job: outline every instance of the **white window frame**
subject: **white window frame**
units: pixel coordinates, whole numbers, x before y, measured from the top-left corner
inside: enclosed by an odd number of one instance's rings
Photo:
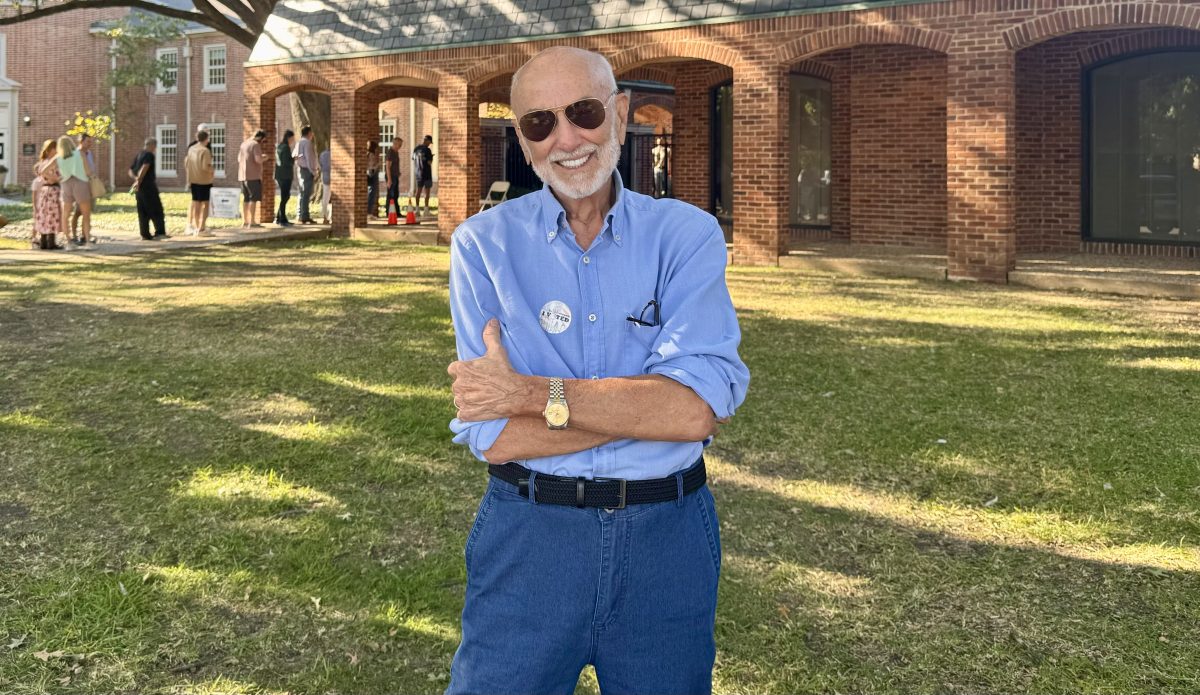
[[[0,33],[0,77],[7,77],[7,38],[5,33]]]
[[[226,44],[216,44],[203,46],[204,67],[202,92],[223,92],[227,90],[228,79],[229,75],[228,67],[229,63],[228,58],[228,50]],[[225,53],[224,64],[221,68],[224,73],[224,80],[219,85],[211,81],[213,67],[211,55],[217,49],[221,50]]]
[[[214,178],[225,178],[228,165],[228,157],[229,153],[227,131],[224,123],[215,123],[205,122],[205,128],[209,134],[209,141],[213,158],[214,174]],[[214,129],[220,129],[221,135],[220,151],[221,155],[220,160],[221,168],[217,168],[218,158],[217,159],[218,146],[214,138]]]
[[[155,93],[161,95],[178,93],[180,68],[179,61],[179,48],[158,48],[155,55],[156,59],[161,61],[165,56],[174,54],[175,58],[175,84],[169,88],[165,87],[161,81],[156,80],[155,89]]]
[[[156,155],[156,176],[160,176],[165,178],[169,178],[178,176],[179,153],[179,134],[177,126],[173,124],[160,124],[155,127],[156,139],[158,143],[158,151]],[[164,150],[168,147],[174,148],[174,156],[176,169],[164,169],[163,165],[166,160]],[[164,132],[168,130],[173,131],[174,144],[170,145],[165,144]]]

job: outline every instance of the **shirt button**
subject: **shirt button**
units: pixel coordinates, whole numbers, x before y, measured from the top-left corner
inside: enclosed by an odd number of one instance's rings
[[[593,313],[588,315],[588,320],[591,322],[595,322],[597,319],[597,315]]]
[[[620,235],[615,235],[614,238],[614,240],[619,242],[621,239]]]
[[[552,232],[554,231],[548,233],[548,237],[551,239],[555,238],[556,234],[556,232]]]
[[[582,260],[585,265],[590,263],[590,259],[588,256],[584,256]]]

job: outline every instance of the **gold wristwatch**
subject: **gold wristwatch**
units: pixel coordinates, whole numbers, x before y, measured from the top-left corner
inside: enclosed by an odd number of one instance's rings
[[[552,430],[566,430],[570,415],[569,407],[565,398],[565,392],[563,379],[552,376],[549,380],[549,398],[543,412],[548,428]]]

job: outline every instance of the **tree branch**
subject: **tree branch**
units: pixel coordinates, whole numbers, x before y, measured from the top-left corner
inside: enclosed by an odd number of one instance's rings
[[[195,5],[200,12],[178,9],[147,0],[67,0],[50,5],[40,5],[30,11],[22,11],[20,7],[13,13],[0,16],[0,26],[11,25],[78,9],[126,7],[204,25],[224,34],[252,49],[271,11],[267,9],[265,13],[260,10],[255,13],[253,22],[247,22],[247,27],[242,27],[204,0],[196,0]]]

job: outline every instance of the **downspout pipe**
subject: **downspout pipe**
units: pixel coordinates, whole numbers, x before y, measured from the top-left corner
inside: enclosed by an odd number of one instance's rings
[[[185,44],[183,48],[183,53],[185,60],[185,119],[186,133],[184,142],[189,142],[194,135],[192,123],[192,100],[191,96],[192,72],[192,54],[190,41],[190,37],[185,34]]]

